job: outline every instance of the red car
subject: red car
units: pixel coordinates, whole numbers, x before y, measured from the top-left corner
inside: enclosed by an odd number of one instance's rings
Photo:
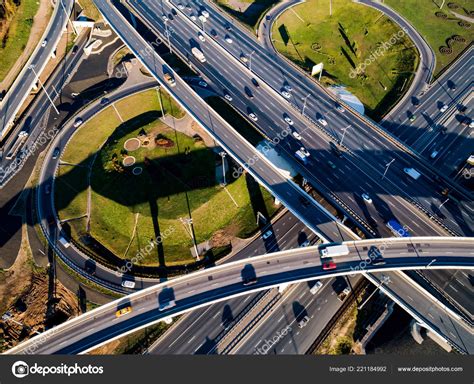
[[[336,263],[335,263],[331,261],[330,262],[324,263],[322,266],[323,270],[332,270],[337,268],[337,267]]]

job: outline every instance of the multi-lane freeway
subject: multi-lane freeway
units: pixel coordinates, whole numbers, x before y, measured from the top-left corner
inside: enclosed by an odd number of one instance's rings
[[[273,253],[228,263],[164,282],[122,298],[91,311],[47,331],[11,349],[8,353],[24,353],[34,348],[34,353],[80,353],[132,331],[172,316],[213,303],[248,293],[266,289],[286,283],[306,281],[318,278],[388,270],[431,268],[435,269],[458,268],[473,269],[474,263],[473,239],[467,238],[434,238],[397,238],[348,242],[349,254],[331,258],[336,264],[335,269],[328,269],[323,265],[328,263],[328,259],[319,257],[319,248],[315,246]],[[383,264],[377,263],[367,255],[371,246],[377,247],[383,254]],[[470,333],[470,328],[462,324],[462,320],[450,319]],[[122,316],[116,312],[124,308],[129,308],[129,312]],[[446,257],[447,252],[455,252],[451,255]]]

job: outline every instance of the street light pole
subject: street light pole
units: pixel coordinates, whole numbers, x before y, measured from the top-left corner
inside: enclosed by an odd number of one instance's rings
[[[189,219],[185,219],[188,225],[189,225],[189,229],[193,240],[193,243],[196,255],[196,260],[199,261],[199,254],[195,237],[194,232],[193,223],[193,219],[191,218],[187,218]]]
[[[387,172],[390,166],[395,160],[395,158],[393,159],[388,163],[387,162],[386,167],[381,179],[382,180],[384,179]]]
[[[341,147],[345,136],[346,131],[352,126],[350,125],[349,125],[343,129],[343,133],[340,143],[340,145]]]
[[[249,58],[250,56],[249,63],[249,69],[251,73],[252,71],[252,55],[257,51],[253,50],[251,54],[250,52]]]
[[[59,115],[60,113],[54,104],[54,103],[44,86],[44,85],[40,79],[34,68],[34,65],[30,65],[29,68],[30,69],[31,69],[40,85],[45,93],[52,106],[57,114]]]
[[[225,164],[225,160],[226,152],[222,151],[221,153],[220,151],[220,155],[222,159],[223,178],[223,186],[226,186],[226,177]]]
[[[308,95],[303,98],[302,97],[303,102],[302,115],[304,116],[305,109],[306,107],[308,97],[312,94],[309,93]]]
[[[71,25],[73,31],[76,36],[78,35],[77,30],[76,30],[74,25],[72,21],[71,21],[69,16],[64,5],[63,0],[59,0],[60,3],[67,19],[68,21]]]
[[[165,113],[162,103],[161,95],[160,86],[158,86],[156,87],[158,99],[159,100],[160,108],[162,115],[163,118],[165,114]]]
[[[170,41],[170,35],[167,24],[167,21],[164,22],[165,26],[165,33],[167,37],[169,50],[170,50],[170,53],[173,53]]]
[[[445,205],[450,199],[451,198],[447,198],[446,200],[439,205],[439,209],[441,209],[441,207]]]

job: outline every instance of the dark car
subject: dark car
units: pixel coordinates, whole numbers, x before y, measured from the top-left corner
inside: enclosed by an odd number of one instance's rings
[[[51,184],[47,184],[45,187],[45,194],[48,195],[51,193]]]
[[[56,147],[53,152],[52,158],[55,159],[57,159],[60,153],[60,148],[58,147]]]
[[[253,94],[249,88],[247,87],[245,87],[244,90],[248,98],[252,99],[254,98]]]
[[[74,46],[73,46],[72,50],[72,54],[73,54],[77,53],[78,49],[78,46],[76,45]]]
[[[254,78],[251,79],[251,80],[253,84],[255,87],[259,87],[259,85],[258,81]]]
[[[330,146],[331,150],[336,156],[341,157],[343,156],[343,154],[342,152],[337,146],[334,142],[330,142]]]
[[[257,277],[247,277],[249,278],[244,278],[243,281],[243,285],[246,286],[256,284],[258,280]]]

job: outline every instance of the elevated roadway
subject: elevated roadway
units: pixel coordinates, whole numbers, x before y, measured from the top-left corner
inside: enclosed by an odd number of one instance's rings
[[[346,243],[350,251],[349,255],[334,257],[338,268],[331,270],[323,270],[322,265],[323,260],[318,256],[318,247],[310,247],[274,253],[229,263],[167,281],[107,304],[49,330],[8,351],[7,353],[35,353],[48,354],[57,353],[68,354],[83,353],[102,344],[171,316],[175,316],[190,310],[248,293],[266,289],[286,283],[302,282],[316,278],[349,275],[358,273],[392,271],[401,269],[440,268],[473,269],[474,263],[473,238],[394,238],[388,239],[353,241]],[[377,246],[383,253],[385,265],[373,265],[373,263],[365,263],[369,246]],[[474,338],[463,335],[463,344],[456,347],[467,353],[474,352]],[[468,335],[473,331],[460,320],[450,318]],[[133,311],[117,318],[116,311],[125,307],[131,307]],[[242,282],[254,278],[258,280],[253,284],[247,285]],[[449,256],[445,256],[449,252],[454,252]]]

